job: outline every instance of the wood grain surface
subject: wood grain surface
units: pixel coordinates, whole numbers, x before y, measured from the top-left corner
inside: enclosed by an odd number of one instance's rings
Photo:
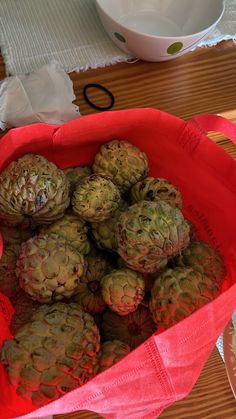
[[[76,97],[75,103],[79,105],[81,114],[84,115],[97,112],[88,106],[83,97],[83,88],[88,83],[100,83],[109,89],[115,97],[115,104],[113,109],[122,109],[142,107],[153,107],[173,114],[186,120],[199,113],[218,113],[236,122],[236,84],[235,80],[236,68],[236,45],[230,41],[219,43],[216,47],[198,49],[175,60],[161,63],[148,63],[144,62],[124,63],[103,68],[84,72],[70,74]],[[223,363],[217,349],[214,349],[198,380],[189,396],[173,405],[161,414],[160,419],[236,419],[236,402],[232,394]],[[236,159],[236,146],[220,134],[211,133],[210,137]],[[54,419],[97,419],[102,417],[94,412],[82,411],[71,414],[55,416]],[[105,94],[99,90],[95,89],[90,91],[90,99],[100,106],[105,106],[108,102]],[[0,57],[0,80],[5,78],[5,69],[2,57]]]

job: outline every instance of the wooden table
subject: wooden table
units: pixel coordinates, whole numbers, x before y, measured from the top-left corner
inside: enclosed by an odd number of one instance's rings
[[[96,112],[85,103],[82,92],[86,83],[99,83],[111,90],[115,97],[115,104],[114,109],[125,109],[133,107],[153,107],[169,112],[184,119],[190,119],[193,115],[201,113],[219,113],[232,120],[236,121],[236,46],[232,41],[228,41],[211,48],[202,48],[170,62],[156,63],[146,63],[139,61],[135,63],[124,63],[100,69],[71,74],[76,96],[75,103],[79,105],[82,115]],[[212,353],[190,395],[183,400],[176,403],[161,414],[160,419],[236,419],[236,403],[230,388],[223,363],[216,347]],[[101,417],[95,413],[86,411],[65,415],[58,415],[53,419],[95,419]],[[229,152],[236,159],[236,146],[221,135],[215,134],[211,138]],[[99,91],[91,91],[91,99],[103,107],[107,102],[107,96]],[[3,60],[0,56],[0,79],[5,78],[5,72]]]

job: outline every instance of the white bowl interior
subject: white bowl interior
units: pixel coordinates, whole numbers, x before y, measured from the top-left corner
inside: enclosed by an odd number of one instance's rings
[[[166,36],[173,37],[186,36],[200,32],[212,26],[221,16],[224,6],[224,0],[97,0],[98,5],[107,15],[115,21],[137,32],[159,36]]]

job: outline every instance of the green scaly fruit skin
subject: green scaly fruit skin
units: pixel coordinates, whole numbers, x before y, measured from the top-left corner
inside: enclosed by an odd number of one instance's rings
[[[68,241],[54,233],[46,235],[40,234],[30,239],[21,245],[16,266],[16,274],[19,279],[20,286],[25,292],[29,294],[31,298],[41,303],[49,303],[53,301],[58,301],[64,298],[69,298],[77,292],[79,281],[85,269],[85,261],[83,255],[78,252]]]
[[[151,291],[151,296],[149,306],[155,323],[165,329],[167,329],[171,326],[189,316],[195,311],[212,300],[219,295],[220,291],[219,286],[213,279],[190,267],[178,267],[173,269],[168,269],[155,279],[155,281]]]
[[[39,230],[39,234],[46,234],[55,233],[69,241],[71,245],[77,249],[81,254],[85,255],[90,252],[90,243],[87,236],[88,229],[85,223],[85,221],[80,218],[76,215],[72,213],[65,213],[62,218],[49,225],[42,226]]]
[[[107,260],[99,256],[87,256],[85,259],[87,268],[82,276],[79,284],[77,293],[72,297],[72,301],[79,303],[83,309],[85,311],[93,315],[97,313],[103,312],[106,307],[106,305],[103,299],[101,291],[101,286],[100,281],[112,268]]]
[[[142,200],[152,201],[156,201],[161,199],[171,205],[176,206],[181,209],[182,207],[182,199],[181,194],[177,187],[172,184],[165,179],[161,178],[147,177],[146,178],[138,182],[132,187],[130,192],[131,198],[132,203],[136,203]]]
[[[130,268],[144,273],[152,273],[166,266],[167,261],[183,251],[189,245],[189,223],[185,220],[181,210],[161,200],[156,202],[142,201],[129,207],[126,211],[122,212],[117,224],[117,236],[118,248],[117,250],[119,254]]]
[[[113,140],[102,145],[98,153],[96,154],[94,163],[92,169],[94,173],[101,173],[110,177],[117,185],[122,193],[124,193],[135,183],[147,176],[148,170],[148,159],[145,153],[138,148],[127,141],[121,140]]]
[[[104,249],[110,251],[116,251],[118,246],[117,242],[116,231],[116,225],[119,218],[122,212],[128,208],[128,204],[123,200],[121,200],[118,208],[114,212],[108,219],[101,222],[91,223],[91,231],[95,241],[98,248],[102,250]]]
[[[101,281],[102,292],[102,296],[105,302],[109,307],[113,311],[120,315],[120,316],[124,316],[136,310],[138,306],[141,302],[144,296],[145,292],[145,282],[142,274],[133,271],[129,269],[117,269],[119,270],[114,270],[110,273],[104,276]]]
[[[130,351],[130,346],[125,343],[118,340],[114,340],[112,341],[108,341],[104,342],[101,346],[101,354],[99,360],[99,371],[97,372],[101,372],[104,371],[109,368],[115,364],[127,355]]]
[[[143,343],[147,339],[156,331],[157,327],[154,322],[150,313],[149,309],[141,305],[139,305],[136,311],[131,313],[126,316],[121,316],[116,313],[109,310],[105,311],[102,316],[102,320],[100,329],[102,334],[105,341],[117,339],[129,345],[131,349],[134,349]]]
[[[16,295],[19,290],[19,283],[15,272],[16,266],[17,257],[19,250],[20,246],[17,244],[13,244],[9,245],[5,245],[3,249],[3,253],[0,260],[0,292],[4,294],[8,297],[12,298]]]
[[[5,367],[10,381],[16,388],[17,393],[23,398],[31,400],[35,406],[42,406],[53,400],[57,399],[67,392],[81,386],[96,375],[99,365],[100,337],[98,329],[93,319],[89,314],[82,311],[79,305],[75,304],[56,303],[50,306],[42,305],[33,314],[30,322],[26,324],[18,331],[13,339],[4,341],[1,351],[1,360]]]
[[[209,244],[203,241],[199,240],[191,241],[189,245],[176,259],[175,262],[178,266],[187,266],[192,267],[196,270],[198,270],[204,274],[212,277],[218,283],[222,282],[226,274],[226,271],[223,260],[219,253]]]
[[[75,190],[72,199],[72,207],[74,212],[83,219],[87,221],[94,222],[99,222],[104,220],[110,217],[114,211],[118,208],[121,197],[120,198],[120,193],[117,187],[109,177],[98,174],[95,174],[84,178],[80,181]]]
[[[71,195],[74,191],[78,183],[83,177],[88,176],[92,173],[92,169],[88,166],[74,166],[76,167],[71,167],[63,170],[66,175],[69,182],[70,188],[70,193]]]
[[[61,217],[69,204],[69,183],[65,174],[52,163],[40,155],[27,154],[26,155],[10,163],[5,170],[0,173],[0,218],[13,225],[17,225],[29,219],[34,223],[40,224],[50,222]]]

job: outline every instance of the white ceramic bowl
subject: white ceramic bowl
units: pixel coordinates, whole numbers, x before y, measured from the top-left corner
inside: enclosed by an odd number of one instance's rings
[[[99,16],[105,29],[116,45],[126,52],[130,53],[134,56],[146,61],[164,61],[172,59],[185,53],[192,49],[206,36],[212,31],[221,18],[224,12],[225,0],[96,0],[96,5]]]

